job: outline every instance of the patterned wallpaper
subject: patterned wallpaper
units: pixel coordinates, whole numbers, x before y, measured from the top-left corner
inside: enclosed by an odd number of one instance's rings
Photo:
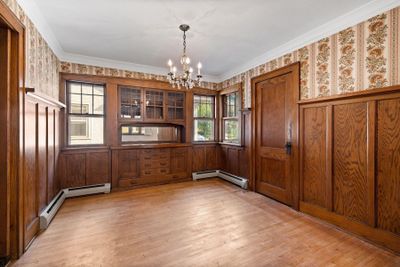
[[[61,72],[67,73],[80,74],[96,75],[103,76],[109,76],[127,78],[139,79],[150,80],[167,81],[167,76],[137,72],[130,71],[118,69],[99,67],[73,63],[67,62],[61,62]],[[200,87],[214,90],[218,90],[220,85],[221,84],[209,82],[202,82]]]
[[[60,63],[57,57],[53,52],[35,27],[30,19],[26,16],[24,12],[18,4],[16,0],[0,0],[7,4],[14,13],[20,20],[26,28],[26,73],[25,77],[26,81],[26,86],[35,88],[38,91],[56,99],[58,99],[59,91],[59,67]]]
[[[349,28],[329,37],[256,67],[223,82],[221,88],[225,88],[240,82],[244,84],[245,107],[251,107],[251,78],[298,61],[301,63],[301,98],[306,99],[339,94],[349,92],[400,84],[400,27],[400,6],[387,12],[374,17],[353,27]]]

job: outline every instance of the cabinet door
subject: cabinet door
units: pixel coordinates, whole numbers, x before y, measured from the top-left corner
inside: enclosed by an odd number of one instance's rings
[[[146,90],[145,97],[145,101],[146,119],[151,120],[164,120],[164,92],[160,91]]]
[[[188,167],[188,153],[186,148],[181,148],[177,149],[174,149],[171,154],[171,173],[172,175],[183,174],[186,176]],[[178,178],[186,178],[184,177],[178,176],[180,177]]]
[[[86,157],[85,153],[80,153],[78,154],[63,154],[61,162],[62,163],[63,175],[61,181],[61,188],[77,187],[86,185]]]
[[[168,120],[173,121],[180,121],[184,120],[184,100],[185,96],[184,93],[180,92],[168,92],[167,95],[167,107],[168,111],[167,116],[168,116]]]
[[[138,156],[138,152],[135,150],[122,150],[118,152],[118,178],[120,179],[133,178],[137,178],[138,176],[138,162],[139,164]]]
[[[86,174],[87,172],[86,180],[86,184],[89,185],[108,183],[110,182],[109,163],[109,153],[110,152],[107,151],[103,152],[92,152],[87,154],[86,161]]]

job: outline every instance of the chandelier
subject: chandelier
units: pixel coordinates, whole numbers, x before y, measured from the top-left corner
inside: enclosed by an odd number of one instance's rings
[[[182,73],[180,74],[177,73],[177,67],[173,65],[173,63],[171,59],[168,60],[169,71],[168,76],[168,80],[173,87],[177,87],[179,88],[184,87],[187,89],[191,89],[195,86],[199,86],[202,78],[201,72],[202,64],[199,62],[197,66],[197,74],[195,78],[193,78],[193,69],[190,65],[191,60],[186,54],[186,32],[190,29],[190,25],[183,24],[179,26],[179,30],[183,31],[183,54],[181,57],[180,62],[182,66]]]

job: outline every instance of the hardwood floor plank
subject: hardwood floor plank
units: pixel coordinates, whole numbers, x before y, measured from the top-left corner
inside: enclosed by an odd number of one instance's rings
[[[309,216],[295,211],[284,205],[258,194],[244,190],[222,181],[213,179],[201,181],[171,184],[103,195],[69,199],[64,204],[48,229],[39,236],[25,255],[11,266],[251,266],[400,266],[400,257],[388,251],[373,245]]]

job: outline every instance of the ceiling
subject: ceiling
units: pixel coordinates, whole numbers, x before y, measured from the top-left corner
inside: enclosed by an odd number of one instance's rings
[[[202,61],[205,73],[209,75],[210,80],[218,80],[243,70],[257,58],[286,44],[318,29],[323,30],[320,25],[333,26],[332,22],[341,23],[344,14],[353,14],[365,7],[382,0],[226,0],[67,0],[21,0],[23,7],[36,9],[35,17],[40,20],[41,28],[50,32],[46,34],[55,38],[54,42],[60,47],[65,59],[74,61],[101,62],[106,66],[108,61],[114,66],[119,64],[134,67],[147,67],[150,71],[153,67],[155,72],[166,71],[166,62],[171,57],[176,63],[182,51],[182,33],[177,27],[184,22],[191,26],[188,36],[188,53],[194,63]]]

